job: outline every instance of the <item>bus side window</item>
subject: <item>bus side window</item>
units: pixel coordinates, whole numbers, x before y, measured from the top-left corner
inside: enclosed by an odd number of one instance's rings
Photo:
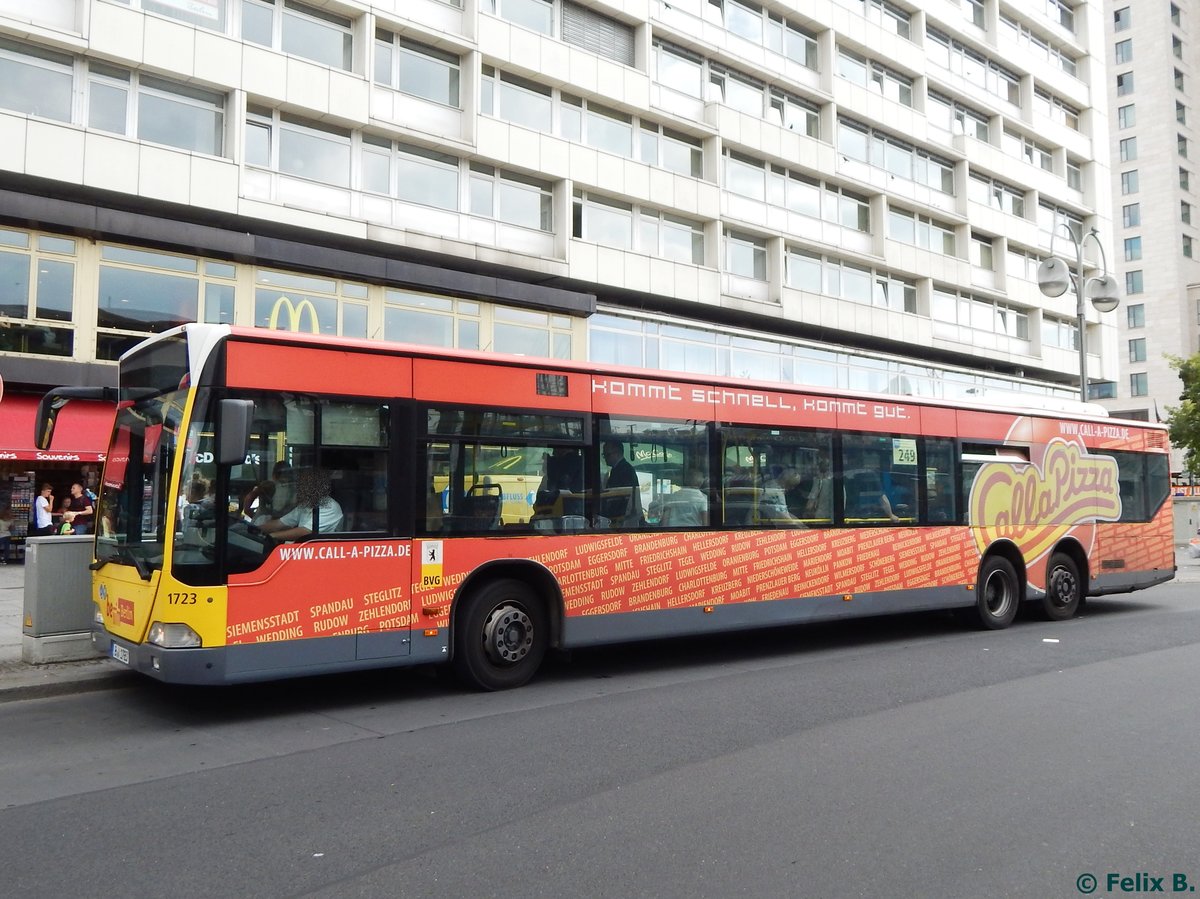
[[[343,518],[338,532],[384,531],[387,527],[387,510],[390,498],[387,474],[389,407],[383,404],[327,402],[320,405],[320,422],[321,466],[331,473],[331,496],[341,507]]]

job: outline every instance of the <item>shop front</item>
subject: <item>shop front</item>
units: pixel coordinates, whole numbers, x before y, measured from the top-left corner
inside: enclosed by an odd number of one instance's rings
[[[38,450],[34,444],[36,412],[40,396],[5,392],[0,397],[0,516],[7,513],[11,538],[8,561],[23,559],[24,543],[29,531],[32,505],[42,483],[52,484],[55,510],[70,494],[70,485],[78,481],[95,492],[98,487],[115,413],[112,404],[79,401],[68,404],[59,415],[52,445],[48,450]]]

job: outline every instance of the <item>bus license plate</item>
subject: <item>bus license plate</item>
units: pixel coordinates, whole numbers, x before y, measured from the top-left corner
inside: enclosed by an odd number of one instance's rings
[[[129,650],[114,643],[111,646],[111,653],[113,659],[126,665],[130,664],[130,657]]]

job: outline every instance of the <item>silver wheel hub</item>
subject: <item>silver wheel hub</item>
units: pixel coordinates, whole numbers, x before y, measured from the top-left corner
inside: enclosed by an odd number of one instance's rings
[[[1075,579],[1070,572],[1063,568],[1058,568],[1052,571],[1048,593],[1052,602],[1057,606],[1066,607],[1073,601],[1077,588]]]
[[[491,610],[484,623],[483,634],[484,648],[491,661],[498,664],[515,664],[525,657],[531,651],[534,641],[534,633],[533,622],[523,609],[515,605],[504,603]]]
[[[984,600],[989,613],[998,617],[1005,613],[1012,599],[1006,579],[999,572],[994,572],[989,577],[984,586]]]

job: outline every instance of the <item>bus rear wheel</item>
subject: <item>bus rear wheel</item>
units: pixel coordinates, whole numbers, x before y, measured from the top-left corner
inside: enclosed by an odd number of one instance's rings
[[[549,633],[544,606],[525,583],[512,579],[501,579],[488,582],[466,598],[464,606],[456,615],[454,665],[458,677],[469,685],[489,691],[515,688],[524,684],[533,676],[545,655]]]
[[[1060,621],[1072,618],[1077,612],[1083,597],[1083,587],[1078,566],[1071,557],[1063,553],[1054,553],[1048,562],[1045,594],[1040,604],[1040,610],[1044,618],[1053,621]]]
[[[1020,594],[1020,580],[1012,563],[1000,556],[993,556],[982,563],[976,587],[976,612],[980,626],[986,629],[1005,629],[1012,623],[1018,610]]]

